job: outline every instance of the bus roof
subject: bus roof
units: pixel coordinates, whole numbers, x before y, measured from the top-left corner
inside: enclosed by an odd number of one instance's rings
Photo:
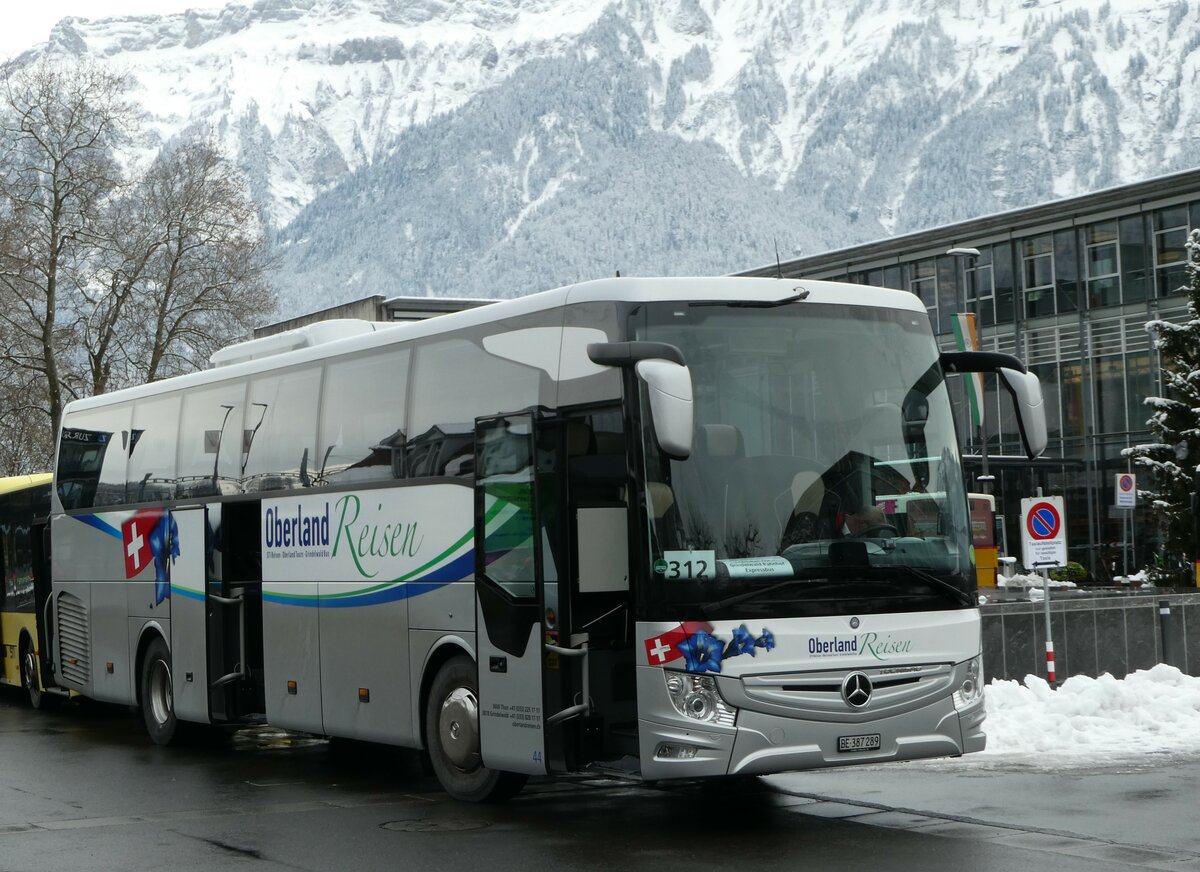
[[[48,483],[53,479],[51,473],[38,473],[36,474],[0,477],[0,495],[6,494]]]
[[[623,302],[640,303],[682,301],[726,300],[775,302],[807,290],[806,304],[842,304],[909,311],[923,315],[927,313],[919,298],[912,293],[884,288],[813,280],[748,277],[680,277],[658,278],[624,277],[584,282],[419,321],[377,324],[360,334],[204,370],[69,403],[66,411],[71,412],[265,372],[289,366],[487,324],[568,305],[589,302]]]

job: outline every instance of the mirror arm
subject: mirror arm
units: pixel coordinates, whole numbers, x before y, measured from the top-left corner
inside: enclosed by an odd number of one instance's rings
[[[681,365],[686,365],[683,354],[677,346],[667,343],[647,341],[627,341],[621,342],[592,343],[587,346],[587,353],[590,360],[598,365],[625,368],[633,367],[641,361],[654,359],[665,360]]]
[[[941,352],[940,359],[943,370],[948,373],[980,372],[985,373],[998,372],[1001,368],[1012,369],[1024,375],[1027,371],[1026,366],[1016,357],[1005,353],[978,351]]]

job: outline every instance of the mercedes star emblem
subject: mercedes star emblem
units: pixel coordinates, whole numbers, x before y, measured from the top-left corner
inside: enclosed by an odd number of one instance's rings
[[[847,704],[853,708],[861,708],[867,705],[872,695],[872,684],[868,676],[861,672],[851,672],[843,681],[841,691],[843,698]]]

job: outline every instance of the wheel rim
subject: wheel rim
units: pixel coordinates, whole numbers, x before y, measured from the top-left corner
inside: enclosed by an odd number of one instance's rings
[[[478,702],[473,690],[460,686],[449,693],[441,706],[438,729],[441,746],[448,760],[461,771],[468,772],[480,767],[480,755]]]
[[[157,659],[151,664],[147,692],[149,709],[154,720],[157,724],[162,725],[168,722],[172,715],[173,708],[171,675],[169,666],[163,659]]]
[[[26,690],[32,699],[40,695],[40,690],[37,679],[37,665],[35,656],[32,651],[27,651],[25,656],[24,665],[24,685]]]

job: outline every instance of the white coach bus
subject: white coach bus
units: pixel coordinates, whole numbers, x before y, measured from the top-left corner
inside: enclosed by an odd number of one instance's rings
[[[981,643],[969,520],[945,372],[995,370],[1014,396],[1030,455],[1045,447],[1040,387],[1014,357],[983,353],[938,354],[923,305],[911,294],[877,288],[756,278],[617,279],[582,284],[402,326],[335,321],[225,349],[206,371],[71,403],[61,428],[52,509],[52,669],[59,685],[96,699],[140,706],[152,740],[168,744],[184,724],[268,723],[300,731],[427,749],[442,785],[460,800],[511,796],[530,774],[601,772],[656,779],[737,775],[960,754],[984,748]],[[875,497],[915,492],[935,495],[940,515],[935,528],[904,536],[874,504]]]

